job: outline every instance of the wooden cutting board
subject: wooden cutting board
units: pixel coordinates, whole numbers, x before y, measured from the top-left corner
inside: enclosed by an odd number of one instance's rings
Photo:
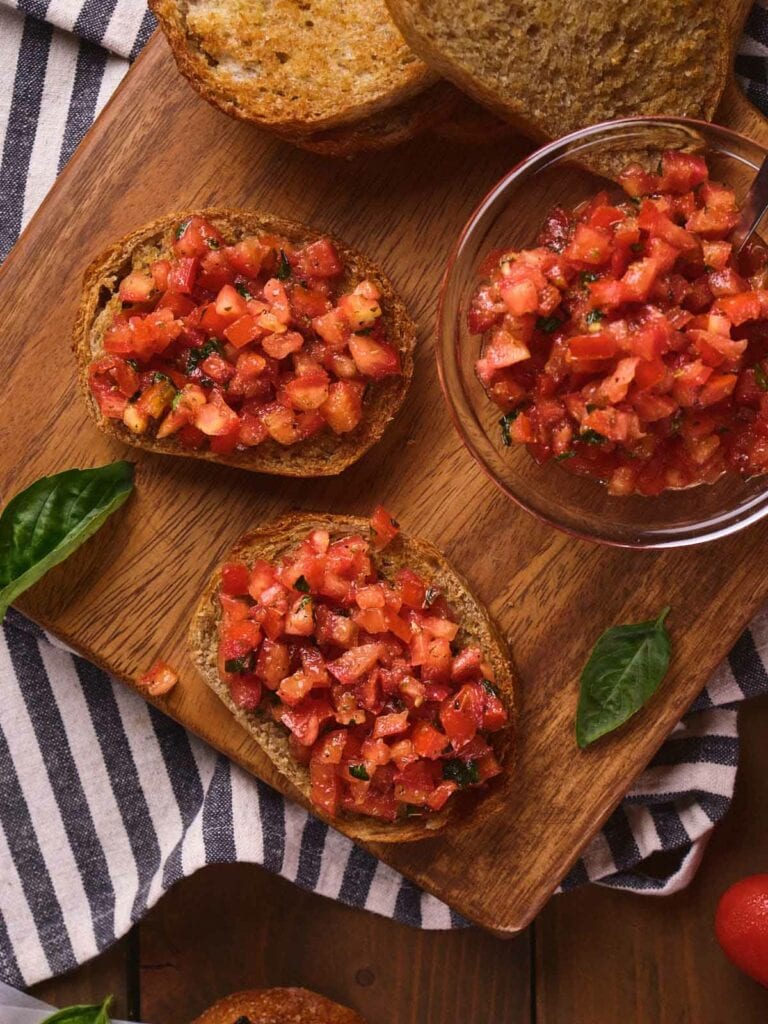
[[[475,203],[527,148],[521,140],[477,151],[430,140],[347,164],[302,153],[210,108],[179,77],[163,40],[156,36],[133,68],[24,234],[0,274],[3,323],[0,370],[5,396],[0,406],[0,501],[47,473],[129,457],[137,462],[136,494],[93,540],[21,598],[19,608],[104,668],[129,683],[159,655],[179,667],[182,682],[158,707],[284,793],[286,784],[196,675],[183,648],[188,619],[207,574],[243,530],[291,507],[366,514],[376,502],[384,502],[407,529],[435,541],[462,570],[510,638],[521,681],[517,786],[505,813],[462,835],[398,847],[371,847],[378,856],[473,920],[504,935],[526,926],[696,695],[766,595],[765,552],[768,522],[710,546],[662,553],[614,550],[575,541],[533,520],[499,494],[465,451],[451,425],[436,379],[432,337],[438,287],[448,252]],[[107,440],[90,422],[76,389],[69,336],[83,270],[93,254],[113,239],[171,209],[209,204],[254,206],[331,230],[383,264],[405,298],[421,329],[414,385],[402,414],[367,458],[335,480],[287,480],[139,452]],[[648,618],[666,604],[672,605],[673,665],[657,697],[624,730],[582,754],[572,736],[579,673],[594,640],[608,625]],[[729,88],[720,118],[768,141],[768,125]]]

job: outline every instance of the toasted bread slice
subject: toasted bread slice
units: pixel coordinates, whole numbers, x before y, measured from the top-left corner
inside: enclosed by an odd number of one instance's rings
[[[681,115],[708,120],[714,112],[725,84],[730,48],[724,14],[718,0],[651,0],[647,3],[617,3],[613,0],[594,0],[588,4],[566,4],[542,0],[436,0],[387,0],[392,17],[413,49],[439,73],[533,138],[554,138],[592,123],[633,115]]]
[[[262,990],[252,990],[235,993],[219,1000],[198,1017],[192,1024],[267,1024],[366,1024],[357,1013],[318,994],[302,988],[274,988]]]
[[[246,469],[280,475],[305,477],[335,475],[360,458],[378,439],[403,402],[412,374],[416,329],[391,283],[371,260],[337,240],[333,240],[346,268],[340,287],[352,287],[366,277],[376,283],[382,292],[381,304],[388,338],[400,353],[403,375],[388,377],[367,387],[362,423],[348,434],[336,435],[326,431],[288,448],[270,439],[246,451],[220,455],[207,450],[193,451],[184,448],[175,435],[162,439],[132,433],[122,422],[104,417],[88,386],[88,364],[102,352],[103,338],[121,304],[118,293],[119,281],[130,269],[144,269],[155,260],[170,255],[176,226],[196,213],[213,223],[230,242],[257,232],[277,234],[300,245],[328,235],[277,217],[250,211],[212,208],[169,214],[121,239],[98,256],[85,273],[83,292],[74,330],[74,348],[78,364],[78,379],[90,413],[101,430],[124,443],[155,452],[200,458]]]
[[[383,0],[158,0],[150,3],[169,42],[180,70],[203,97],[232,116],[255,122],[270,129],[298,134],[331,128],[374,114],[415,94],[438,78],[408,47],[389,16]]]
[[[489,783],[486,791],[455,794],[444,811],[421,818],[411,817],[391,823],[348,813],[331,820],[310,803],[310,782],[308,769],[296,762],[289,750],[287,729],[270,718],[239,708],[231,699],[229,688],[219,677],[217,665],[220,606],[217,596],[221,580],[220,567],[213,572],[194,614],[189,633],[189,644],[193,661],[206,681],[258,744],[312,812],[352,838],[375,842],[404,842],[428,838],[447,827],[457,827],[491,813],[504,800],[511,773],[515,710],[514,678],[509,651],[485,609],[472,594],[466,581],[456,572],[437,548],[427,541],[399,534],[384,550],[375,555],[375,566],[383,577],[391,577],[399,568],[410,567],[440,590],[457,613],[460,624],[457,643],[479,645],[494,670],[495,681],[510,717],[510,726],[490,737],[496,755],[505,771]],[[241,537],[225,561],[238,560],[250,565],[258,558],[273,562],[294,549],[314,529],[328,529],[332,541],[353,533],[368,534],[369,520],[358,517],[328,514],[293,513],[268,523]]]
[[[400,104],[348,126],[289,139],[302,148],[322,155],[338,157],[350,157],[361,153],[385,150],[401,144],[429,130],[440,137],[471,145],[482,145],[494,142],[511,134],[513,128],[506,122],[501,120],[443,79],[442,80],[416,96]]]
[[[441,80],[426,90],[400,104],[389,108],[352,124],[302,137],[293,137],[289,140],[306,150],[327,156],[348,157],[364,152],[379,151],[394,147],[419,135],[437,122],[442,123],[451,119],[463,96],[454,86]]]

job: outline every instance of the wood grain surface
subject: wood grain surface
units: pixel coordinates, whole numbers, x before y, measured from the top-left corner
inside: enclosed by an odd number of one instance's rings
[[[309,986],[357,1009],[369,1024],[760,1024],[768,1019],[768,992],[730,965],[715,942],[712,925],[717,899],[729,884],[745,875],[764,870],[768,857],[768,745],[768,696],[746,703],[739,714],[742,751],[734,804],[708,845],[700,871],[689,889],[671,898],[644,897],[592,887],[553,898],[533,925],[506,943],[475,928],[455,933],[417,931],[305,892],[250,865],[226,865],[207,868],[174,887],[121,944],[71,974],[36,986],[33,993],[55,1005],[100,1001],[109,991],[117,995],[115,1015],[158,1024],[187,1024],[210,1003],[236,989],[285,984]]]
[[[525,927],[688,705],[768,590],[762,566],[768,523],[704,548],[661,553],[609,550],[569,539],[534,521],[504,500],[472,462],[452,429],[437,386],[432,339],[437,292],[447,253],[476,202],[527,147],[519,140],[476,151],[431,139],[362,161],[336,162],[299,152],[213,110],[179,78],[162,39],[155,37],[64,172],[2,270],[0,297],[5,318],[0,363],[9,400],[0,407],[0,499],[4,500],[42,474],[129,456],[137,461],[137,493],[125,508],[65,566],[58,567],[18,602],[20,608],[97,663],[129,682],[160,655],[180,668],[182,683],[158,706],[279,789],[286,788],[264,757],[196,676],[183,648],[186,625],[202,582],[241,531],[291,507],[363,513],[383,501],[408,529],[437,543],[470,580],[510,639],[522,683],[518,783],[507,811],[475,831],[397,849],[374,848],[383,859],[488,928],[507,935]],[[68,339],[83,269],[102,245],[173,208],[207,204],[257,207],[332,231],[375,258],[389,272],[421,328],[414,386],[402,414],[370,456],[337,479],[310,481],[277,479],[124,449],[95,431],[76,392]],[[668,603],[675,650],[672,669],[659,694],[625,729],[586,753],[578,752],[572,734],[578,675],[594,639],[610,624],[647,618]],[[752,115],[751,132],[768,141],[766,124]]]

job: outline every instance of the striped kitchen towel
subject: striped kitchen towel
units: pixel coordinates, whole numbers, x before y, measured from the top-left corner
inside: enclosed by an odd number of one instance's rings
[[[176,881],[209,862],[255,862],[311,890],[410,924],[430,928],[451,928],[465,924],[454,912],[231,763],[18,614],[10,612],[0,634],[0,980],[19,987],[71,969],[114,942]],[[139,0],[0,0],[0,257],[10,247],[150,33],[153,21]],[[743,698],[768,691],[768,612],[757,618],[603,830],[565,880],[563,890],[591,881],[650,894],[666,894],[684,885],[695,871],[706,837],[730,804],[738,756],[736,705]],[[753,9],[736,67],[748,95],[768,112],[768,0]],[[672,876],[660,880],[642,873],[641,861],[656,850],[679,850],[681,863]]]

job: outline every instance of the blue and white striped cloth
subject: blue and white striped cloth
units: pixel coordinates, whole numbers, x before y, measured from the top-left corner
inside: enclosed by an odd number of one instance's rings
[[[209,862],[255,862],[311,890],[425,928],[451,928],[465,924],[454,912],[238,768],[96,668],[71,653],[17,613],[8,614],[0,638],[0,980],[19,987],[71,969],[115,942],[176,881]],[[4,256],[151,32],[152,20],[139,0],[0,0],[0,259]],[[745,697],[768,691],[768,612],[763,612],[746,632],[693,707],[562,885],[566,890],[588,881],[651,894],[667,894],[686,884],[698,865],[707,836],[730,804],[739,752],[735,705]],[[753,9],[736,68],[750,97],[768,111],[768,0]],[[661,880],[642,874],[641,861],[656,850],[680,850],[681,864],[672,876]]]

